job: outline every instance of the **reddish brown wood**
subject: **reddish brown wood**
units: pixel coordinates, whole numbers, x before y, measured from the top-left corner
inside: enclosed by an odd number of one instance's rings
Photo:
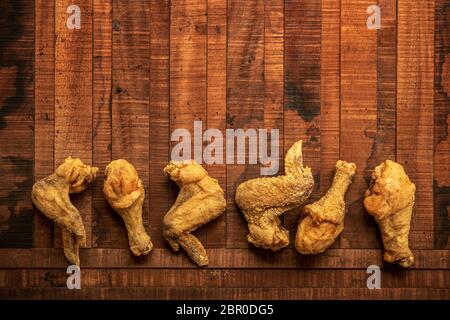
[[[227,69],[227,128],[232,129],[240,128],[245,130],[250,128],[257,129],[263,128],[264,122],[264,2],[253,0],[243,2],[234,0],[229,0],[227,12],[228,26]],[[235,204],[234,198],[236,187],[242,182],[259,176],[259,169],[257,165],[248,165],[249,147],[246,143],[246,165],[237,164],[235,155],[234,164],[227,166],[227,248],[245,248],[249,247],[246,236],[248,232],[247,225],[240,211]]]
[[[293,143],[301,139],[303,140],[303,163],[311,168],[314,176],[315,183],[313,192],[309,201],[317,200],[320,195],[321,145],[320,135],[321,90],[321,2],[316,0],[296,0],[286,2],[284,13],[285,17],[285,55],[284,64],[285,68],[284,87],[284,154],[291,147]],[[284,215],[284,223],[293,238],[295,234],[300,212],[296,209]],[[289,244],[293,248],[293,240]]]
[[[150,115],[149,168],[150,180],[148,188],[149,204],[149,229],[153,244],[158,248],[165,247],[165,242],[162,236],[162,220],[169,207],[169,197],[170,193],[169,182],[162,172],[164,167],[168,163],[170,156],[170,141],[169,143],[170,129],[169,92],[170,85],[169,82],[169,71],[170,29],[170,1],[152,0],[150,4],[150,100]]]
[[[207,22],[208,26],[207,41],[207,101],[206,122],[207,128],[219,129],[221,132],[225,132],[227,126],[226,121],[227,96],[226,92],[227,88],[226,80],[227,50],[227,0],[207,0]],[[224,214],[208,224],[206,231],[206,243],[207,247],[224,247],[226,243],[226,214]],[[218,180],[221,187],[226,193],[226,165],[223,160],[222,164],[213,164],[207,165],[208,174]],[[225,155],[225,144],[221,152]]]
[[[308,269],[316,268],[325,269],[355,269],[366,268],[372,264],[391,269],[396,267],[382,262],[382,251],[378,249],[328,249],[323,255],[309,256],[299,255],[295,249],[286,249],[277,253],[268,254],[259,250],[217,248],[207,250],[210,263],[208,269],[225,268],[238,269],[242,268],[293,269],[299,268]],[[127,249],[105,249],[93,248],[88,250],[81,250],[80,258],[83,262],[83,268],[194,268],[195,264],[186,256],[173,253],[168,253],[167,249],[154,249],[149,258],[137,258],[132,256]],[[0,268],[66,268],[67,264],[61,249],[35,248],[37,249],[0,249]],[[416,258],[412,269],[450,269],[450,250],[413,250]]]
[[[433,119],[434,41],[434,2],[409,1],[399,0],[398,5],[397,68],[397,160],[404,166],[407,173],[416,186],[416,193],[415,210],[412,218],[411,229],[418,231],[433,231],[434,226],[433,217]],[[433,249],[433,240],[426,245],[428,249]],[[416,16],[416,19],[411,19],[411,16]]]
[[[122,0],[113,2],[112,49],[112,149],[112,159],[124,158],[134,165],[145,187],[146,195],[143,210],[143,220],[146,228],[148,224],[148,210],[149,196],[148,192],[149,180],[149,76],[150,59],[149,54],[150,46],[149,21],[150,3],[136,0],[129,1]],[[111,210],[111,218],[110,223],[107,227],[109,232],[103,235],[107,240],[111,247],[128,247],[128,239],[124,224],[120,216]]]
[[[436,0],[435,23],[435,67],[434,90],[434,179],[433,183],[434,205],[434,229],[435,233],[434,242],[434,247],[441,249],[445,248],[450,249],[450,139],[449,135],[450,129],[450,27],[448,21],[450,21],[450,1],[446,0]]]
[[[93,128],[92,133],[93,143],[93,159],[95,166],[100,168],[99,178],[92,184],[92,197],[93,223],[92,227],[93,239],[93,247],[100,247],[109,246],[112,244],[105,235],[109,234],[109,229],[112,212],[103,194],[103,181],[102,176],[105,168],[112,159],[111,148],[112,150],[112,61],[111,57],[112,49],[112,0],[94,0],[93,5]]]
[[[54,70],[55,64],[54,32],[55,28],[54,13],[54,0],[36,0],[35,5],[35,93],[34,109],[35,123],[34,150],[35,154],[34,171],[34,177],[36,181],[45,177],[53,173],[54,169],[54,125],[55,103],[54,98],[55,74]],[[53,223],[35,208],[33,246],[36,247],[53,247]]]

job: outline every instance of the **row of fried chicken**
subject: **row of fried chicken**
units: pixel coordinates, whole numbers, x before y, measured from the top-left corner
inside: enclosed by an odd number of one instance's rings
[[[302,155],[302,141],[298,141],[288,151],[285,157],[285,174],[275,177],[266,177],[249,180],[239,185],[236,191],[235,199],[248,224],[248,241],[258,247],[277,251],[289,245],[289,233],[281,224],[278,216],[305,203],[313,189],[314,181],[310,168],[303,166]],[[177,183],[180,189],[177,199],[163,219],[163,236],[175,252],[182,248],[198,266],[208,265],[208,257],[204,246],[191,232],[221,215],[227,209],[224,193],[217,180],[209,176],[206,170],[194,161],[177,162],[172,160],[164,169],[164,173]],[[398,264],[405,268],[413,264],[414,258],[408,244],[409,231],[415,196],[415,185],[411,182],[400,164],[387,160],[374,169],[370,186],[365,195],[364,205],[368,213],[374,216],[380,228],[385,251],[384,258],[387,262]],[[99,168],[86,165],[81,160],[69,157],[56,169],[55,173],[39,181],[33,186],[32,200],[39,210],[62,227],[62,233],[64,253],[70,263],[80,265],[79,248],[85,242],[86,234],[80,213],[70,201],[69,194],[83,192],[96,177]],[[344,228],[345,206],[345,194],[356,171],[356,164],[339,160],[336,164],[336,171],[331,187],[323,197],[314,203],[303,206],[295,238],[295,247],[301,254],[319,254],[332,245]],[[137,256],[149,254],[153,245],[143,225],[142,215],[145,193],[143,184],[134,166],[126,160],[114,160],[106,167],[103,192],[111,207],[123,218],[128,234],[130,250]]]

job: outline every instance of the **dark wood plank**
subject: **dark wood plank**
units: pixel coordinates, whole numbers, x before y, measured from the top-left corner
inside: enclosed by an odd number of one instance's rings
[[[146,195],[143,210],[143,216],[144,226],[148,225],[149,183],[149,96],[150,42],[149,23],[150,3],[136,0],[129,1],[122,0],[113,2],[112,61],[112,81],[113,85],[112,94],[112,159],[124,158],[134,165],[145,187]],[[128,239],[126,229],[120,216],[116,212],[111,212],[111,218],[104,227],[108,231],[104,240],[108,247],[128,247]]]
[[[418,231],[433,231],[433,128],[433,107],[434,53],[434,2],[409,1],[398,0],[397,71],[397,159],[404,167],[411,180],[416,184],[416,193],[415,210],[412,217],[411,230]],[[432,238],[426,247],[430,249],[434,247]],[[411,246],[415,242],[411,240]]]
[[[268,137],[267,143],[268,151],[274,151],[271,147],[271,129],[279,130],[279,139],[275,146],[279,153],[278,162],[278,170],[279,174],[283,174],[284,162],[284,156],[283,152],[284,148],[284,116],[283,112],[284,98],[284,5],[284,1],[280,0],[265,0],[264,8],[265,14],[264,39],[264,127],[267,131]]]
[[[375,290],[347,288],[268,288],[264,290],[257,288],[166,288],[162,287],[142,288],[129,287],[125,288],[105,287],[107,288],[90,288],[83,290],[67,290],[67,288],[26,288],[0,289],[0,299],[14,299],[18,297],[22,299],[140,299],[174,300],[224,299],[233,300],[242,299],[246,300],[273,299],[293,300],[304,299],[314,300],[321,299],[347,299],[351,298],[359,300],[391,300],[406,299],[411,300],[426,299],[441,300],[450,298],[450,293],[448,289],[437,289],[431,288],[420,290],[416,288],[392,288],[380,290]]]
[[[207,99],[206,124],[208,129],[218,129],[224,134],[227,126],[226,121],[227,96],[226,95],[227,85],[226,81],[227,71],[227,0],[208,0],[207,5],[208,16],[207,17],[208,30],[207,47]],[[206,231],[206,247],[224,247],[226,243],[226,214],[224,214],[208,224]],[[226,183],[226,165],[224,160],[221,164],[211,164],[207,165],[208,173],[217,180],[224,191],[227,192]],[[221,153],[225,154],[225,144]]]
[[[34,100],[34,3],[28,4],[11,0],[0,2],[0,11],[2,16],[0,20],[0,174],[3,182],[0,187],[0,247],[31,247],[33,243],[33,208],[30,198],[30,193],[33,182],[34,136],[33,106]]]
[[[314,201],[320,197],[321,144],[320,124],[321,102],[321,1],[315,0],[292,0],[285,3],[285,56],[284,63],[285,67],[284,90],[284,155],[293,143],[301,139],[303,140],[303,161],[305,165],[311,167],[315,182],[313,193],[308,201]],[[284,222],[292,237],[295,233],[299,217],[299,210],[298,208],[284,215]],[[291,241],[289,246],[293,247],[295,242]]]
[[[340,134],[339,130],[340,122],[340,39],[340,2],[326,1],[322,1],[321,6],[321,66],[321,72],[320,76],[321,82],[320,94],[321,104],[320,127],[320,195],[325,194],[331,185],[332,180],[334,176],[336,163],[339,159],[340,143]],[[337,238],[332,247],[336,248],[339,247],[340,240]]]
[[[340,138],[340,159],[353,162],[357,165],[357,172],[347,193],[347,211],[345,219],[346,226],[340,237],[340,246],[347,248],[368,248],[377,246],[378,242],[376,225],[372,217],[365,212],[362,202],[363,197],[368,184],[364,173],[370,171],[367,167],[367,161],[371,156],[374,144],[374,136],[377,130],[377,31],[368,29],[366,25],[367,16],[366,9],[374,2],[352,0],[341,3],[341,115]]]
[[[191,158],[202,164],[202,149],[203,143],[201,137],[197,137],[197,143],[194,134],[194,121],[201,121],[202,125],[201,134],[206,129],[207,87],[207,14],[207,0],[186,0],[182,2],[171,2],[170,40],[170,131],[172,132],[177,129],[185,129],[189,131],[191,138]],[[195,232],[201,242],[206,244],[206,237],[207,225]],[[172,147],[179,142],[172,142]],[[197,146],[199,152],[194,151]]]
[[[255,0],[245,1],[229,0],[227,9],[228,31],[227,64],[227,129],[242,129],[246,130],[250,128],[256,129],[263,128],[264,122],[264,2]],[[246,165],[237,164],[235,153],[234,164],[227,165],[227,248],[247,248],[249,245],[246,237],[248,233],[247,225],[235,202],[235,191],[237,186],[244,181],[260,176],[260,171],[258,165],[248,165],[249,148],[246,143]]]
[[[102,175],[107,165],[112,159],[111,149],[112,145],[112,63],[111,55],[112,51],[112,0],[94,0],[93,5],[93,139],[93,159],[94,165],[100,168],[100,177],[92,184],[92,233],[93,237],[92,242],[92,247],[102,247],[111,245],[106,236],[109,232],[109,222],[113,213],[103,194],[103,182]]]
[[[224,269],[210,270],[197,268],[196,269],[83,269],[81,283],[83,289],[99,287],[128,287],[143,288],[147,287],[220,288],[310,288],[368,288],[366,283],[368,276],[366,269],[343,270],[337,269],[306,269],[296,270],[292,269],[272,270],[263,269],[259,270],[251,269]],[[387,269],[382,271],[381,278],[382,288],[416,288],[420,290],[429,288],[444,289],[450,287],[450,270],[411,270]],[[0,271],[0,287],[15,288],[49,288],[66,287],[67,274],[65,269],[7,269]]]
[[[162,236],[162,220],[169,207],[169,198],[170,192],[168,179],[164,176],[163,171],[164,166],[168,163],[170,155],[170,131],[169,95],[170,23],[170,1],[152,0],[150,11],[150,116],[149,169],[150,179],[150,183],[148,187],[149,193],[149,231],[155,248],[165,247],[165,242]]]
[[[34,138],[35,150],[34,175],[35,181],[39,180],[53,173],[54,169],[54,109],[55,105],[54,96],[55,74],[54,70],[55,64],[55,51],[54,32],[55,28],[54,13],[54,0],[36,0],[35,3],[35,101],[35,134]],[[33,247],[53,247],[53,223],[35,208]]]
[[[434,248],[443,249],[445,248],[450,249],[450,138],[449,134],[450,130],[450,27],[449,23],[450,19],[450,1],[446,0],[436,0],[435,23],[435,69],[434,92],[434,181],[433,185],[434,199],[434,228],[435,232],[434,243]]]
[[[79,159],[88,164],[92,164],[92,0],[80,1],[58,0],[55,5],[55,99],[55,167],[59,166],[68,155]],[[82,216],[87,236],[86,246],[91,247],[92,234],[91,223],[92,216],[91,207],[92,203],[91,188],[72,197],[73,203],[79,210]],[[73,4],[78,5],[81,10],[81,30],[68,30],[67,25],[67,7]],[[57,247],[61,246],[61,229],[57,226],[54,240]]]
[[[302,256],[294,249],[286,249],[277,253],[269,254],[262,250],[234,249],[215,248],[207,250],[210,262],[208,269],[223,268],[237,269],[250,268],[283,269],[355,269],[366,268],[370,265],[374,264],[387,269],[391,269],[394,267],[382,261],[382,250],[376,249],[328,249],[324,254],[313,256]],[[167,249],[154,249],[150,256],[139,259],[131,255],[128,249],[91,248],[80,250],[80,258],[83,262],[83,269],[108,268],[183,268],[196,269],[196,267],[188,257],[174,253],[170,253]],[[0,269],[21,268],[67,268],[67,263],[60,249],[44,248],[37,248],[33,249],[0,249]],[[418,250],[414,251],[416,260],[411,269],[450,269],[450,250]]]

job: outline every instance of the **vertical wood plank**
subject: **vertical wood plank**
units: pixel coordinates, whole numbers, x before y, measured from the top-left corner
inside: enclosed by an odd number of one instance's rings
[[[218,129],[225,134],[226,126],[226,76],[227,72],[226,68],[227,46],[227,0],[208,0],[207,7],[208,15],[207,20],[208,28],[207,51],[207,128]],[[206,243],[208,247],[224,247],[226,242],[226,214],[222,215],[208,224]],[[220,186],[226,193],[226,165],[224,161],[223,164],[213,164],[207,165],[207,169],[210,175],[219,181]],[[225,156],[225,145],[222,151]]]
[[[112,81],[113,85],[112,98],[112,159],[124,158],[134,165],[145,187],[146,195],[143,210],[144,227],[148,225],[149,183],[149,106],[150,32],[149,23],[150,3],[137,0],[119,0],[113,2],[113,16]],[[113,219],[108,227],[109,232],[107,236],[112,246],[117,247],[128,247],[128,237],[123,221],[117,213],[112,212]]]
[[[153,243],[156,248],[163,247],[165,242],[162,236],[162,220],[169,207],[169,180],[163,175],[163,169],[169,160],[170,146],[169,138],[170,140],[169,124],[170,120],[169,103],[169,87],[170,31],[170,0],[151,0],[150,25],[150,134],[150,140],[149,144],[150,152],[149,156],[150,160],[149,167],[150,173],[149,196],[150,207],[149,212],[149,228]]]
[[[359,168],[364,177],[366,183],[370,182],[372,171],[379,164],[387,159],[396,160],[396,62],[397,12],[396,2],[387,0],[379,0],[378,4],[381,10],[381,29],[377,30],[367,30],[364,32],[376,32],[376,119],[376,126],[374,130],[370,128],[365,131],[365,136],[373,140],[370,153],[364,167]],[[368,221],[366,232],[371,235],[361,235],[361,229],[351,230],[347,230],[345,237],[347,243],[356,248],[373,247],[381,247],[380,239],[377,235],[377,228],[375,222],[371,218],[366,215],[363,220]],[[366,12],[366,20],[368,15]]]
[[[303,140],[303,160],[305,165],[311,167],[315,183],[313,192],[309,201],[314,201],[320,197],[321,143],[320,123],[321,101],[321,0],[290,0],[285,3],[285,47],[284,122],[284,155],[293,143],[301,139]],[[284,215],[284,222],[291,235],[295,234],[299,216],[298,208]],[[289,245],[293,247],[293,240]]]
[[[34,98],[34,58],[34,3],[28,4],[10,0],[0,2],[0,10],[2,17],[0,21],[0,174],[3,182],[0,187],[0,247],[31,247],[33,243],[33,208],[30,198],[30,192],[33,184],[34,130],[33,112]]]
[[[79,158],[87,164],[92,164],[92,0],[82,1],[56,0],[55,13],[55,119],[55,167],[59,166],[67,156]],[[92,216],[91,208],[92,202],[91,187],[85,191],[71,197],[75,206],[80,210],[87,235],[86,247],[91,247],[91,222]],[[81,12],[81,29],[69,30],[66,23],[69,15],[67,11],[68,5],[79,5]],[[61,246],[60,228],[58,226],[55,237],[55,246]]]
[[[279,154],[278,161],[278,174],[284,174],[284,79],[284,25],[284,1],[278,0],[264,0],[264,15],[265,19],[264,24],[264,129],[268,131],[267,147],[271,148],[271,130],[276,128],[279,132],[279,139],[276,145]],[[284,215],[280,217],[280,221],[284,222]],[[273,149],[269,149],[271,153]]]
[[[326,1],[322,1],[321,13],[322,17],[321,30],[321,101],[320,130],[321,145],[320,180],[320,193],[323,194],[329,189],[334,175],[336,161],[339,160],[339,152],[340,148],[339,139],[340,111],[340,52],[339,48],[340,42],[340,2]]]
[[[92,205],[93,209],[92,228],[93,237],[92,242],[92,247],[107,247],[111,245],[108,237],[104,238],[109,232],[108,228],[111,223],[113,213],[103,194],[103,181],[102,176],[106,166],[111,161],[112,133],[112,62],[111,56],[112,52],[112,0],[94,0],[93,5],[93,162],[100,170],[100,177],[92,184]]]
[[[331,185],[332,180],[334,176],[336,163],[339,159],[340,143],[339,139],[340,135],[339,129],[340,123],[340,2],[326,1],[321,1],[321,35],[320,69],[321,88],[320,97],[321,103],[320,126],[320,196],[324,195]],[[333,245],[333,247],[339,247],[340,240],[338,238]]]
[[[53,173],[54,169],[54,96],[55,74],[54,70],[55,64],[54,39],[55,21],[54,0],[36,0],[35,3],[35,105],[35,148],[34,179],[37,181]],[[33,247],[53,247],[53,224],[51,220],[46,217],[35,208]]]
[[[450,134],[450,30],[450,0],[436,0],[435,23],[435,72],[434,95],[434,200],[434,248],[439,249],[450,249]]]
[[[228,0],[227,16],[228,26],[227,71],[227,129],[261,129],[264,125],[264,2],[255,0],[246,1]],[[249,165],[247,160],[249,152],[248,144],[246,144],[246,165],[236,164],[236,156],[233,164],[227,165],[227,248],[245,248],[249,247],[246,237],[248,233],[247,225],[240,211],[237,207],[234,199],[236,187],[242,182],[260,176],[260,171],[257,165]]]
[[[377,30],[369,30],[366,25],[368,14],[366,13],[367,7],[373,3],[369,1],[350,0],[341,3],[341,110],[340,143],[340,159],[353,162],[357,165],[357,173],[354,177],[346,196],[347,201],[346,226],[340,237],[340,246],[347,248],[365,248],[375,246],[378,242],[375,222],[365,211],[362,204],[364,193],[368,186],[368,182],[362,172],[367,172],[367,160],[371,155],[374,144],[374,137],[377,131]]]
[[[398,0],[397,88],[397,160],[404,166],[407,173],[416,186],[416,192],[415,211],[412,218],[411,228],[412,232],[428,232],[433,230],[433,122],[434,50],[434,2],[412,1]],[[433,248],[433,239],[431,238],[427,241],[421,241],[420,248]],[[418,239],[411,239],[411,246],[416,248]]]
[[[207,0],[186,0],[171,3],[170,48],[170,128],[172,133],[175,129],[184,129],[188,130],[191,136],[191,158],[195,159],[194,145],[196,144],[194,134],[194,121],[202,121],[202,134],[205,129],[206,123],[207,91],[206,75],[207,71]],[[207,226],[203,226],[196,233],[201,243],[205,243]],[[201,137],[197,137],[201,143]],[[174,146],[177,142],[172,143]]]

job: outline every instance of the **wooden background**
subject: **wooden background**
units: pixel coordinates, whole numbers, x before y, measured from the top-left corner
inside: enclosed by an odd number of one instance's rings
[[[0,298],[156,298],[163,299],[244,298],[317,299],[340,298],[367,298],[450,299],[450,0],[340,0],[170,0],[4,0],[0,2],[0,208]],[[292,245],[278,253],[252,248],[246,242],[247,227],[233,200],[237,183],[260,175],[257,165],[211,165],[206,168],[225,189],[229,206],[225,214],[196,233],[208,249],[210,267],[199,269],[183,254],[172,253],[161,236],[162,217],[174,201],[178,190],[161,172],[171,152],[170,133],[177,128],[193,128],[193,120],[203,120],[204,128],[280,128],[280,156],[297,140],[303,138],[305,163],[313,169],[316,185],[312,199],[317,199],[328,189],[336,160],[354,161],[359,169],[347,195],[346,227],[333,248],[315,257],[298,255]],[[81,250],[82,290],[65,289],[67,263],[62,253],[59,230],[31,206],[30,193],[33,182],[50,174],[69,154],[102,169],[113,159],[126,158],[136,166],[146,186],[145,225],[156,247],[148,257],[134,259],[129,252],[125,229],[119,216],[110,210],[102,194],[103,174],[86,192],[72,198],[82,212],[88,236],[87,248]],[[409,271],[383,264],[379,233],[373,219],[364,212],[361,199],[373,167],[388,158],[402,163],[418,188],[410,240],[417,261]],[[382,267],[382,290],[366,289],[366,268],[374,263]],[[378,31],[366,29],[367,6],[378,3],[381,7],[382,28]],[[67,30],[68,5],[79,4],[82,12],[82,30]],[[284,223],[291,231],[291,243],[298,218],[297,210],[284,216]]]

